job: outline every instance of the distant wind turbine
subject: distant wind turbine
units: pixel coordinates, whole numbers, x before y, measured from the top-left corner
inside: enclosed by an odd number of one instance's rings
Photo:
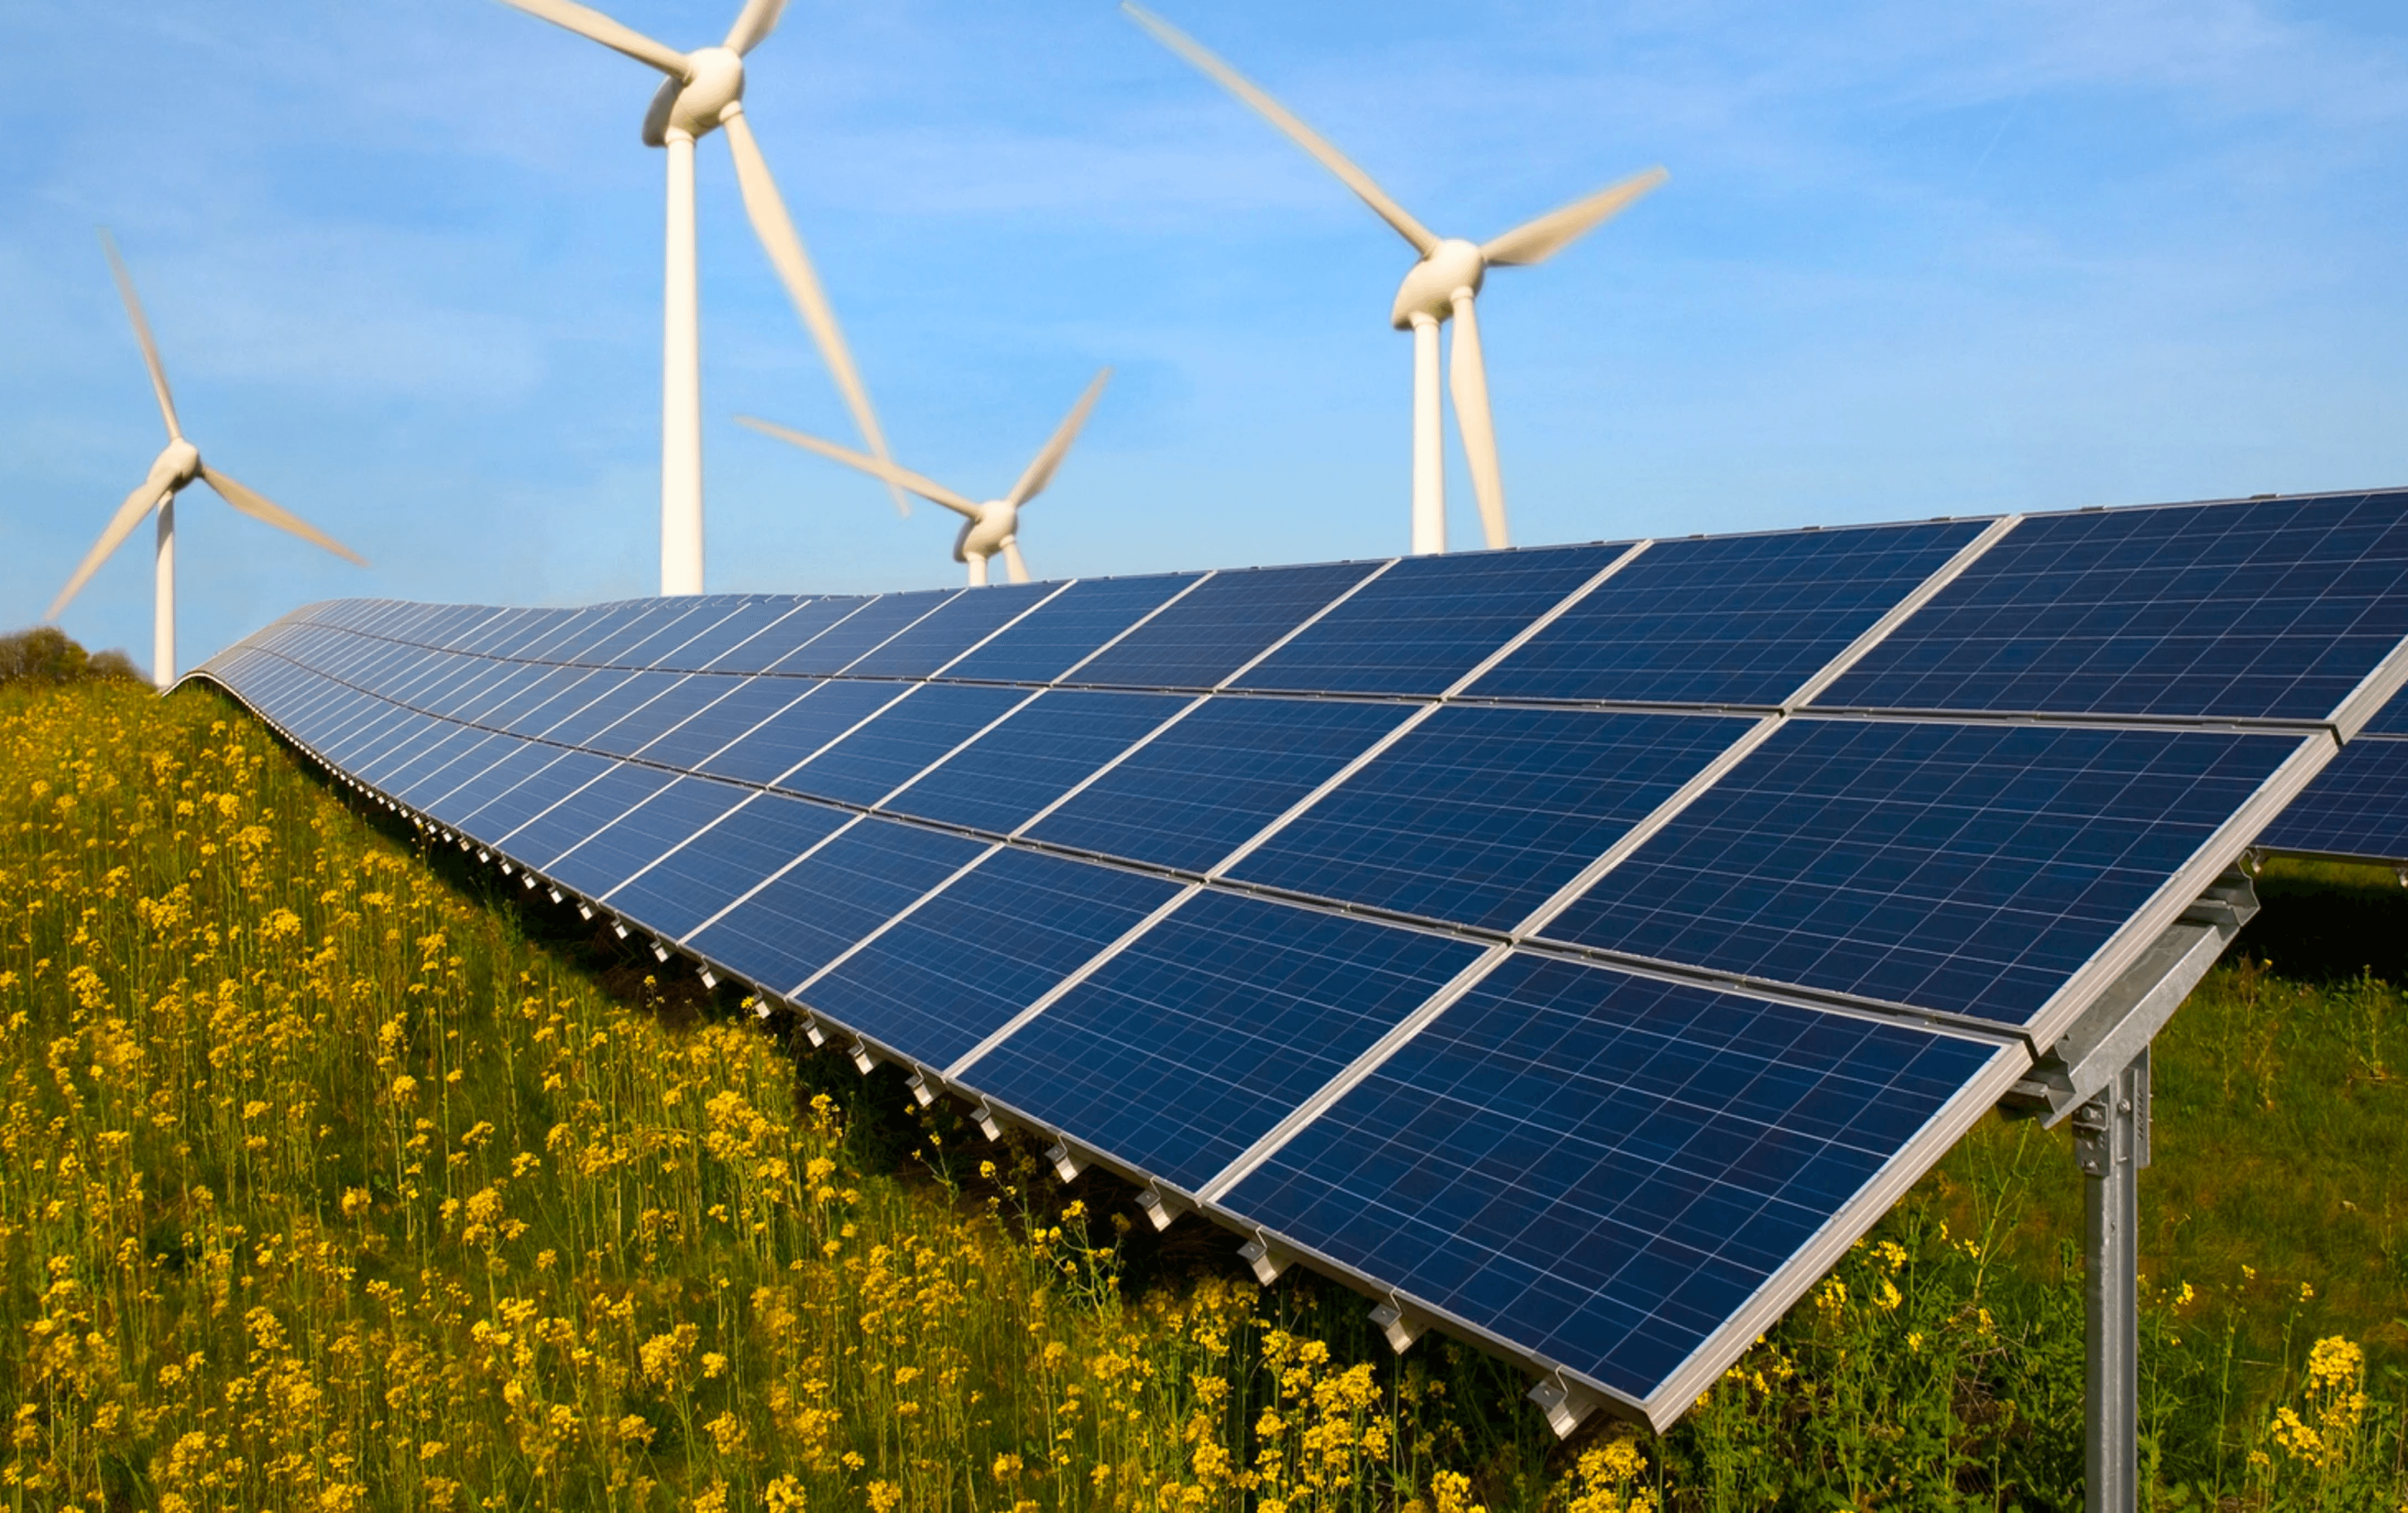
[[[127,496],[101,535],[46,613],[45,619],[54,621],[98,568],[153,509],[157,514],[156,541],[153,678],[162,691],[173,684],[176,674],[174,539],[175,495],[196,479],[205,482],[233,507],[364,566],[365,559],[226,474],[204,464],[195,446],[183,435],[153,336],[129,276],[108,232],[100,237],[148,368],[169,439],[151,464],[145,479]]]
[[[667,76],[652,101],[641,128],[644,144],[667,149],[667,207],[664,364],[661,593],[699,594],[703,589],[703,503],[694,151],[697,138],[724,127],[746,210],[757,236],[820,350],[872,454],[885,460],[888,449],[831,307],[742,111],[744,55],[772,33],[786,0],[748,0],[722,44],[681,53],[573,0],[503,0],[509,4],[650,65]],[[892,491],[897,509],[908,515],[909,506],[900,491]]]
[[[1125,0],[1121,8],[1146,30],[1269,121],[1349,187],[1421,254],[1398,290],[1391,318],[1396,328],[1412,330],[1414,340],[1412,524],[1412,550],[1419,555],[1446,550],[1439,375],[1439,326],[1452,318],[1457,323],[1450,361],[1449,385],[1488,547],[1509,545],[1504,496],[1474,304],[1488,267],[1541,263],[1664,181],[1669,175],[1656,167],[1551,212],[1482,244],[1435,235],[1320,135],[1216,56],[1158,17]]]
[[[1109,366],[1099,372],[1006,496],[979,504],[919,474],[822,439],[751,417],[738,416],[739,421],[759,431],[845,464],[960,514],[965,520],[953,548],[953,560],[967,564],[968,584],[982,587],[989,582],[989,558],[998,552],[1004,557],[1010,581],[1025,584],[1030,578],[1017,542],[1019,509],[1048,487],[1111,375]]]

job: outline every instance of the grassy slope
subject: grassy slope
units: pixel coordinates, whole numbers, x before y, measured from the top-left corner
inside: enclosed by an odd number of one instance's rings
[[[1223,1509],[1550,1507],[2068,1506],[2078,1500],[2081,1316],[2061,1243],[2079,1229],[2079,1189],[2059,1135],[1986,1125],[1672,1434],[1658,1442],[1600,1426],[1554,1447],[1509,1371],[1440,1343],[1392,1363],[1351,1296],[1302,1277],[1258,1295],[1209,1226],[1129,1230],[1125,1191],[1099,1176],[1060,1192],[1024,1150],[976,1144],[946,1108],[916,1114],[891,1076],[861,1080],[832,1056],[791,1063],[777,1032],[691,984],[654,983],[608,938],[347,809],[221,699],[104,687],[0,696],[0,1398],[16,1407],[0,1488],[20,1504],[187,1507],[680,1506]],[[2401,1022],[2389,989],[2346,987],[2349,949],[2401,941],[2393,895],[2296,873],[2268,879],[2272,907],[2249,938],[2284,971],[2221,970],[2165,1041],[2152,1204],[2151,1456],[2167,1507],[2230,1492],[2252,1506],[2399,1507],[2399,1253]],[[2308,1340],[2329,1331],[2374,1344],[2373,1404],[2302,1377]],[[2307,1449],[2274,1415],[2288,1407],[2325,1437]]]

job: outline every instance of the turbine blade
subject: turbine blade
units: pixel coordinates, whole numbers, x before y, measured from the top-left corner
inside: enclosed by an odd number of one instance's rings
[[[118,288],[140,346],[171,441],[180,437],[181,432],[156,343],[128,272],[108,232],[103,227],[99,234]]]
[[[797,431],[749,416],[738,415],[738,421],[761,433],[825,456],[887,482],[890,488],[903,488],[975,521],[979,509],[973,502],[924,476],[880,458],[867,455]]]
[[[786,0],[748,0],[727,36],[723,45],[740,55],[747,53],[768,36],[780,21]]]
[[[744,205],[756,235],[821,352],[873,456],[891,468],[893,461],[862,380],[835,316],[767,166],[740,110],[731,110],[722,121],[736,165]],[[889,488],[899,513],[909,516],[909,503],[890,478]]]
[[[587,37],[680,80],[691,80],[693,68],[684,53],[642,35],[606,15],[572,0],[501,0],[505,4]]]
[[[1556,209],[1493,238],[1481,249],[1485,262],[1493,265],[1533,264],[1543,261],[1667,180],[1669,173],[1657,166]]]
[[[126,497],[95,543],[44,615],[45,621],[54,621],[98,568],[129,535],[168,491],[155,470]]]
[[[367,566],[366,559],[316,528],[222,472],[204,465],[198,476],[233,507],[362,566]]]
[[[1127,0],[1124,0],[1121,8],[1154,36],[1266,118],[1341,180],[1426,257],[1440,239],[1410,214],[1365,172],[1303,121],[1211,52],[1165,21]]]
[[[1504,496],[1485,372],[1473,299],[1466,294],[1455,302],[1455,330],[1450,359],[1450,387],[1487,547],[1499,550],[1509,545]]]
[[[1015,507],[1040,493],[1048,485],[1084,424],[1092,409],[1111,375],[1110,366],[1100,370],[1042,450],[1024,472],[1005,501]]]

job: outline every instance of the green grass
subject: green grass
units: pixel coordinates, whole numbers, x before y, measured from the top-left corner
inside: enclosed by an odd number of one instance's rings
[[[16,1508],[857,1507],[982,1513],[1125,1508],[1159,1513],[1581,1513],[2079,1506],[2081,1411],[2080,1188],[2063,1133],[1986,1122],[1671,1433],[1660,1439],[1598,1420],[1556,1445],[1507,1367],[1439,1339],[1392,1358],[1352,1293],[1299,1274],[1257,1291],[1223,1232],[1191,1220],[1155,1236],[1109,1176],[1058,1188],[1025,1144],[985,1145],[950,1106],[919,1111],[890,1070],[864,1078],[743,1008],[376,813],[354,810],[222,698],[103,683],[0,691],[0,1497]],[[2404,901],[2386,875],[2271,867],[2265,913],[2159,1042],[2157,1163],[2146,1178],[2145,1447],[2156,1508],[2402,1508],[2402,1216]]]

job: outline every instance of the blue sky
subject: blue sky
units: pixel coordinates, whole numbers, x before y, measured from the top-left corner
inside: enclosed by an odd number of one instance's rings
[[[1157,4],[1290,104],[1441,233],[1480,238],[1655,163],[1672,182],[1548,265],[1495,274],[1480,307],[1519,543],[2408,483],[2408,8],[2205,0],[2045,0],[1996,4],[1507,1]],[[164,438],[92,228],[113,227],[150,307],[187,428],[208,459],[364,551],[363,572],[190,493],[179,518],[187,664],[303,601],[345,594],[559,605],[650,592],[656,581],[662,155],[638,143],[650,71],[489,0],[414,0],[407,6],[12,0],[0,7],[0,621],[37,617]],[[1384,319],[1410,250],[1322,170],[1098,0],[906,0],[869,7],[798,0],[751,63],[747,108],[853,343],[897,458],[981,498],[1002,492],[1099,364],[1119,370],[1083,441],[1023,529],[1040,577],[1389,554],[1405,545],[1410,344]],[[700,205],[710,588],[851,592],[954,582],[952,516],[927,506],[898,521],[877,485],[732,424],[742,410],[849,440],[847,417],[745,223],[723,144],[703,143]],[[148,533],[99,575],[64,618],[79,638],[149,652]],[[737,1],[613,0],[615,15],[681,48],[716,40]],[[1477,540],[1468,487],[1450,435],[1453,531]]]

